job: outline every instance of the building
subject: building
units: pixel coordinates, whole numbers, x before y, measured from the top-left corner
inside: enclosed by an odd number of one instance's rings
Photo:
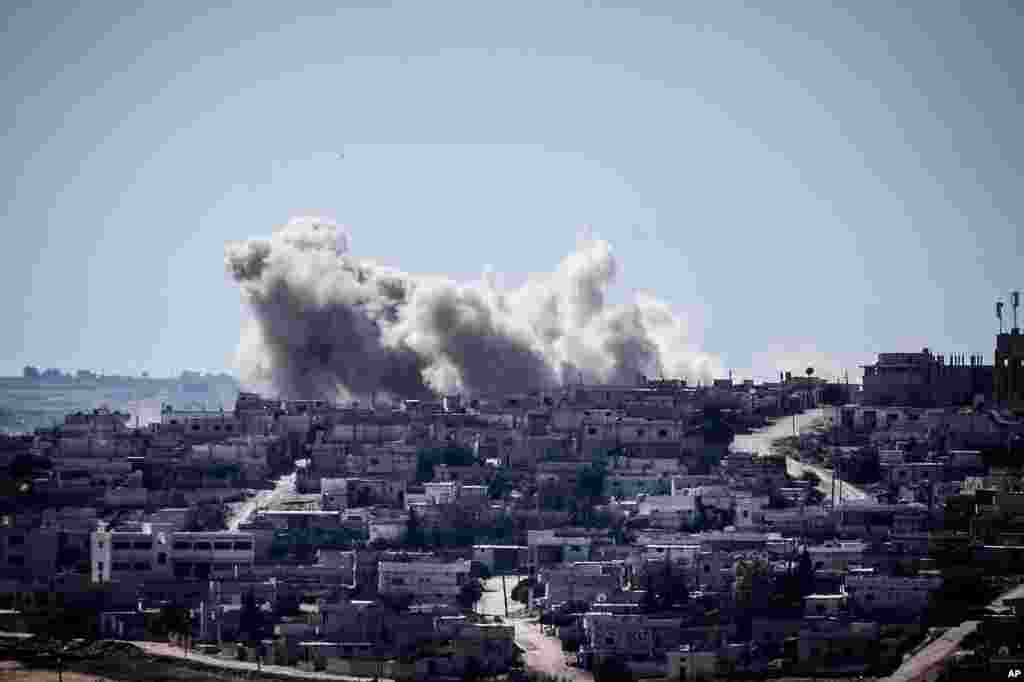
[[[1000,333],[997,337],[995,353],[995,402],[1001,406],[1016,410],[1024,409],[1024,335],[1020,334],[1019,328],[1015,328],[1009,333]]]
[[[862,403],[866,405],[884,406],[895,405],[923,407],[947,406],[969,404],[978,396],[992,396],[994,386],[994,366],[985,365],[981,356],[954,355],[949,358],[934,354],[926,347],[919,353],[880,353],[874,365],[864,365]]]
[[[236,575],[239,569],[252,566],[255,559],[254,538],[251,533],[224,531],[214,532],[176,532],[171,534],[171,558],[173,573],[176,578],[192,578],[205,579],[219,575],[226,577]]]
[[[432,556],[425,557],[409,555],[401,555],[392,560],[381,560],[378,565],[378,591],[382,594],[411,594],[419,601],[436,599],[446,602],[453,600],[457,597],[462,587],[469,579],[471,562],[467,560],[457,560],[449,563]]]
[[[56,572],[58,553],[59,534],[56,530],[32,528],[6,527],[0,529],[0,573],[30,574],[40,576],[49,576]]]
[[[172,565],[170,561],[170,548],[167,536],[163,533],[154,533],[151,524],[139,524],[134,527],[110,530],[101,529],[93,532],[91,538],[91,568],[92,582],[97,583],[117,582],[123,580],[142,580],[159,576],[164,579],[170,576]]]
[[[898,613],[909,616],[921,613],[928,606],[930,595],[942,588],[943,580],[940,574],[924,573],[914,576],[896,576],[876,574],[872,569],[855,569],[846,577],[846,588],[851,608],[859,613],[872,614],[881,612]]]

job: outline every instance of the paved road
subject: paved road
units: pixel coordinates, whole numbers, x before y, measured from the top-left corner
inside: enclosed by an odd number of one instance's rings
[[[483,615],[505,617],[504,598],[502,587],[502,579],[499,575],[484,581],[484,592],[480,600],[475,607],[476,612]],[[510,576],[505,576],[505,584],[509,594],[524,576]],[[508,604],[509,614],[513,615],[525,608],[525,604],[513,600],[509,597]]]
[[[260,490],[252,497],[244,501],[230,506],[227,525],[229,530],[237,530],[239,525],[247,522],[254,512],[261,507],[269,507],[296,493],[296,475],[294,472],[277,479],[272,490]]]
[[[730,449],[736,451],[756,452],[760,454],[770,454],[773,450],[772,442],[777,439],[793,435],[809,429],[814,422],[826,417],[826,410],[817,407],[792,417],[785,417],[766,427],[756,430],[750,434],[741,434],[736,436]],[[833,474],[831,470],[814,465],[803,463],[793,457],[787,457],[787,473],[794,478],[800,477],[806,469],[813,471],[820,477],[818,489],[825,494],[827,499],[831,499]],[[842,500],[871,501],[871,498],[858,488],[846,482],[841,482]]]
[[[515,621],[517,643],[526,651],[524,657],[527,668],[545,673],[576,682],[593,682],[594,678],[590,672],[566,665],[566,657],[569,655],[562,651],[560,642],[557,638],[544,635],[541,626],[537,623],[524,620]]]
[[[251,671],[257,671],[256,663],[245,662],[191,652],[186,655],[180,647],[164,642],[138,641],[129,642],[138,647],[148,654],[161,657],[193,660],[210,666],[228,670]],[[370,678],[340,675],[318,672],[310,672],[298,670],[292,667],[264,665],[260,668],[265,672],[298,679],[343,682],[364,682]]]

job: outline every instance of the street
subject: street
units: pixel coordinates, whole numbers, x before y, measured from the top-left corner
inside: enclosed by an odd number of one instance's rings
[[[730,449],[734,451],[770,454],[773,450],[772,441],[797,434],[809,428],[812,423],[825,417],[825,409],[817,408],[792,416],[781,418],[773,424],[748,434],[737,434]],[[831,501],[833,472],[820,466],[804,463],[792,457],[787,457],[787,473],[794,478],[799,478],[806,469],[817,474],[820,480],[818,489]],[[873,501],[862,490],[846,482],[841,482],[841,499],[845,501]]]
[[[255,511],[260,508],[270,507],[275,503],[279,502],[295,493],[296,472],[278,478],[273,489],[269,490],[261,490],[247,500],[229,506],[227,526],[229,530],[236,531],[241,523],[246,523]]]
[[[524,657],[527,668],[570,680],[578,682],[593,682],[593,676],[590,672],[566,665],[566,657],[572,655],[562,651],[561,644],[557,638],[544,635],[539,623],[522,620],[515,620],[516,632],[516,640],[525,651]]]
[[[155,656],[191,660],[215,667],[231,670],[257,672],[257,664],[252,662],[244,662],[221,657],[201,654],[191,651],[186,655],[182,648],[166,642],[140,641],[129,642],[138,647],[148,654]],[[369,678],[305,671],[290,667],[271,665],[262,665],[258,669],[267,674],[307,680],[320,680],[338,682],[363,682]]]
[[[505,617],[505,607],[501,576],[495,576],[484,581],[484,593],[475,608],[476,612],[483,615]],[[527,576],[505,576],[505,585],[509,595],[519,581]],[[508,602],[508,610],[510,615],[514,615],[525,608],[525,603],[513,601],[510,596]]]

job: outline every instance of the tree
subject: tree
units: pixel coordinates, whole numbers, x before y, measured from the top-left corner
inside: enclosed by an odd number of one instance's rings
[[[526,603],[529,598],[529,591],[532,589],[536,589],[536,580],[533,578],[527,578],[522,580],[513,587],[509,594],[511,600],[522,603]]]
[[[815,573],[810,555],[806,547],[805,547],[800,557],[797,573],[799,582],[800,596],[803,597],[814,592],[815,582]]]
[[[448,466],[470,466],[478,463],[478,459],[470,449],[457,445],[452,444],[443,447],[420,450],[417,454],[416,480],[423,483],[434,479],[434,468],[439,464],[444,464]]]
[[[250,589],[243,597],[239,625],[239,633],[244,641],[255,643],[261,640],[265,623],[264,615],[256,599],[254,591]]]
[[[498,469],[488,484],[488,494],[491,499],[495,500],[504,498],[508,493],[512,491],[514,487],[506,469]]]
[[[603,495],[607,473],[606,465],[600,461],[596,461],[582,470],[579,475],[576,486],[576,494],[578,498],[584,501],[587,507],[593,507],[596,501]]]
[[[481,598],[483,594],[483,586],[480,580],[474,578],[469,580],[461,587],[456,599],[457,604],[462,608],[467,610],[472,608]]]
[[[41,375],[39,369],[34,366],[28,365],[23,368],[23,377],[26,379],[30,379],[35,380],[39,379]]]
[[[763,605],[770,590],[765,591],[765,586],[770,575],[770,570],[767,562],[761,559],[740,560],[736,566],[736,602],[738,607],[742,609],[756,608]]]
[[[610,657],[603,660],[594,667],[594,676],[595,682],[627,682],[634,679],[631,671],[624,661],[620,658],[616,657]]]
[[[648,612],[684,606],[689,602],[690,595],[683,576],[675,571],[671,562],[666,560],[660,570],[652,567],[647,571],[645,578],[645,587],[646,591],[642,603],[644,610]]]
[[[51,609],[46,615],[45,619],[35,625],[32,629],[39,636],[55,641],[58,646],[53,653],[58,673],[58,682],[62,681],[64,655],[71,641],[78,638],[89,640],[93,639],[94,633],[95,613],[85,609]]]
[[[191,613],[188,608],[172,602],[164,604],[161,608],[157,624],[157,629],[161,634],[168,635],[188,635],[191,631]]]
[[[415,510],[410,509],[409,517],[406,523],[406,530],[404,540],[404,544],[416,548],[424,546],[425,542],[425,535]]]
[[[816,487],[821,481],[820,476],[814,471],[810,469],[805,469],[801,476],[801,480],[809,482]]]

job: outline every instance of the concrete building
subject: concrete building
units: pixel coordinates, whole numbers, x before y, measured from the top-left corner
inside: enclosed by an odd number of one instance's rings
[[[995,354],[995,402],[1001,406],[1015,410],[1024,409],[1024,337],[1017,328],[1013,328],[1010,333],[1002,333],[997,336]]]
[[[471,562],[467,560],[459,560],[447,562],[434,557],[422,557],[411,560],[381,560],[378,565],[378,591],[383,594],[410,593],[419,601],[439,600],[449,602],[455,599],[462,587],[469,579]]]
[[[862,404],[882,406],[895,405],[927,407],[970,404],[978,396],[986,397],[992,395],[994,386],[994,366],[985,364],[980,356],[953,355],[948,359],[944,356],[934,354],[926,348],[919,353],[880,353],[875,364],[864,366]]]
[[[2,527],[0,531],[0,573],[45,576],[53,575],[56,571],[58,554],[59,533],[55,530],[47,529],[12,527]]]
[[[240,569],[252,566],[255,558],[254,538],[251,533],[224,531],[216,532],[176,532],[171,534],[171,558],[173,573],[176,578],[191,578],[206,579],[217,576],[233,576]]]
[[[799,632],[798,649],[799,662],[807,670],[833,669],[853,665],[861,665],[866,667],[872,656],[872,649],[877,648],[880,631],[878,623],[870,622],[851,622],[844,619],[824,617],[806,618]]]
[[[942,588],[943,580],[940,574],[920,574],[916,576],[896,576],[876,574],[872,569],[855,569],[846,577],[846,588],[851,608],[860,613],[873,614],[881,612],[898,613],[912,616],[921,612],[927,607],[930,595]]]

